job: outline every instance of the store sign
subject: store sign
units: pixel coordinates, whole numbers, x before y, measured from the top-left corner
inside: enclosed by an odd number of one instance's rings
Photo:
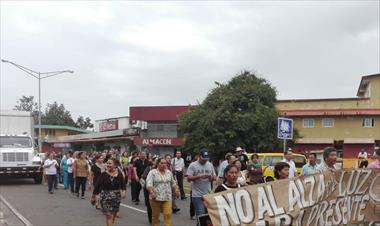
[[[55,148],[70,148],[71,146],[71,144],[69,143],[54,143],[53,146]]]
[[[117,130],[118,128],[118,120],[110,120],[108,121],[104,121],[99,123],[99,131],[102,132],[106,131]]]
[[[149,145],[156,146],[181,146],[182,144],[182,140],[179,138],[136,138],[135,137],[134,142],[136,145],[140,145],[149,146]]]

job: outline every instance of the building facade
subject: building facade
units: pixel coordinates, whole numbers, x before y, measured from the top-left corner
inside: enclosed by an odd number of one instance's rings
[[[145,106],[141,107],[135,106],[137,107],[130,107],[130,118],[132,126],[137,125],[141,128],[140,136],[135,138],[134,139],[134,143],[138,148],[140,150],[148,149],[151,153],[160,155],[171,154],[182,146],[182,135],[178,130],[178,117],[184,112],[188,110],[189,106]]]
[[[299,151],[317,150],[329,145],[343,150],[343,156],[346,158],[355,158],[361,150],[365,151],[372,154],[375,146],[380,146],[380,74],[362,76],[357,93],[357,97],[353,98],[312,99],[288,100],[279,100],[276,105],[280,115],[284,117],[292,118],[294,122],[294,126],[302,137],[296,141],[295,149]]]

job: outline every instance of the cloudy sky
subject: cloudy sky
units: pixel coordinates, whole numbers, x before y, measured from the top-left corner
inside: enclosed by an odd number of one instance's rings
[[[243,70],[251,70],[270,81],[277,90],[280,99],[355,97],[361,76],[380,72],[379,33],[379,1],[337,1],[305,2],[301,1],[283,2],[238,1],[222,2],[218,1],[166,2],[84,1],[80,2],[68,1],[1,1],[1,58],[13,61],[36,71],[74,70],[75,74],[66,74],[42,80],[42,105],[56,101],[65,105],[75,118],[79,115],[89,116],[94,119],[129,115],[129,106],[160,105],[179,105],[194,104],[203,100],[216,81],[225,82]],[[22,95],[38,95],[38,81],[11,65],[1,63],[1,109],[11,109]]]

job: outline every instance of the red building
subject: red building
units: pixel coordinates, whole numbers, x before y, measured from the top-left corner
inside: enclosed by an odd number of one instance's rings
[[[138,148],[140,150],[147,148],[154,154],[163,155],[167,153],[172,154],[175,149],[179,149],[182,145],[182,136],[178,130],[178,120],[180,115],[188,110],[190,106],[145,106],[141,107],[135,106],[130,108],[130,118],[132,126],[137,125],[141,128],[140,137],[134,139],[134,143]]]

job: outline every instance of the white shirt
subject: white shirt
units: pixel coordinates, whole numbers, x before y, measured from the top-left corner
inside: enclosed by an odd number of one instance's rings
[[[287,178],[291,178],[295,177],[296,169],[294,161],[290,160],[292,161],[286,161],[288,160],[284,159],[281,161],[286,163],[290,166],[289,169],[289,177]]]
[[[47,175],[55,175],[57,174],[57,170],[56,166],[58,166],[58,164],[56,160],[54,159],[52,160],[48,159],[44,162],[45,173]],[[49,167],[45,167],[45,166],[47,166]]]
[[[73,173],[73,169],[74,159],[71,157],[69,157],[67,161],[68,167],[68,173]],[[70,165],[71,163],[71,167]]]
[[[358,158],[362,158],[366,159],[367,157],[367,152],[362,152],[364,153],[360,152],[358,155]]]
[[[184,160],[183,158],[179,158],[179,159],[175,157],[176,158],[172,159],[172,164],[174,167],[175,171],[183,171],[184,166],[185,168]]]

